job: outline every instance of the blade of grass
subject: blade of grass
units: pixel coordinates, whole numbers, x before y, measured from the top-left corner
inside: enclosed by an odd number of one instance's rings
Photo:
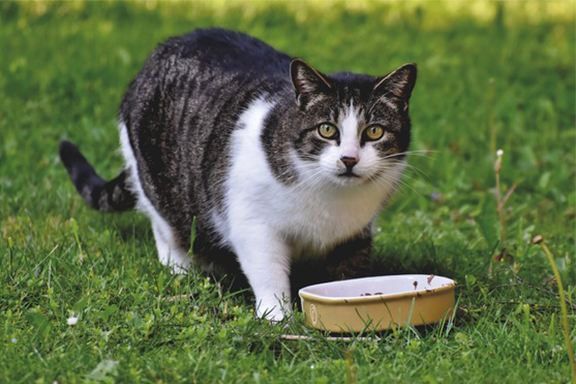
[[[560,297],[560,301],[562,313],[562,319],[564,332],[570,364],[572,380],[572,384],[576,384],[576,367],[574,359],[574,353],[570,338],[569,332],[568,317],[565,299],[565,295],[561,277],[555,262],[553,255],[548,248],[543,240],[542,236],[536,236],[532,242],[541,246],[547,256],[553,270],[558,287]]]

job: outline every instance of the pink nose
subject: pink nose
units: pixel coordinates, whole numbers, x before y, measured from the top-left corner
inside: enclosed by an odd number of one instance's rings
[[[348,170],[352,169],[358,162],[358,159],[355,157],[342,156],[340,160],[342,161]]]

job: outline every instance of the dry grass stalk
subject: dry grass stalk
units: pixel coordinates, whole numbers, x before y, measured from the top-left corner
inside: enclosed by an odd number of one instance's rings
[[[532,243],[540,245],[546,254],[553,270],[558,287],[560,298],[560,303],[562,311],[563,328],[568,352],[571,370],[572,383],[576,384],[576,367],[574,359],[574,353],[570,338],[568,321],[568,317],[565,299],[565,294],[560,274],[556,265],[553,255],[546,245],[542,236],[538,235],[532,241]]]

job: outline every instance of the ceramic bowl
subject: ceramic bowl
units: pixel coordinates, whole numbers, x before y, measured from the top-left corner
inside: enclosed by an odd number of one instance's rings
[[[365,330],[385,330],[393,327],[411,324],[415,326],[436,323],[451,315],[455,304],[455,281],[445,277],[419,274],[415,275],[395,275],[355,279],[319,284],[306,287],[299,291],[306,323],[318,329],[341,333],[358,332]]]

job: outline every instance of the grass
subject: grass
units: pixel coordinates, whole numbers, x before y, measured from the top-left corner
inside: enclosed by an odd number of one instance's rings
[[[576,343],[575,206],[575,26],[573,2],[428,2],[389,3],[362,1],[346,4],[315,1],[310,3],[195,3],[64,2],[0,3],[0,321],[0,382],[21,383],[127,382],[260,383],[430,383],[495,382],[568,383],[571,377],[555,277],[542,250],[529,242],[536,235],[543,235],[556,259],[567,300],[570,338]],[[344,69],[381,75],[406,62],[418,62],[420,74],[411,104],[414,131],[412,149],[434,151],[425,157],[413,156],[404,186],[382,214],[375,240],[374,273],[431,273],[453,277],[459,282],[457,317],[443,326],[380,333],[382,340],[327,341],[326,335],[304,327],[300,315],[283,327],[255,320],[252,302],[242,294],[224,291],[199,274],[172,277],[158,262],[148,220],[136,213],[106,215],[88,210],[79,199],[57,157],[58,140],[67,138],[78,144],[104,177],[114,177],[122,166],[114,118],[124,90],[154,46],[167,37],[211,24],[246,31],[328,72]],[[503,194],[517,182],[518,187],[504,208],[507,250],[501,253],[490,125],[495,133],[494,144],[505,151],[500,179]],[[284,341],[282,333],[309,335],[313,341]],[[80,318],[76,326],[66,325],[69,317]]]

